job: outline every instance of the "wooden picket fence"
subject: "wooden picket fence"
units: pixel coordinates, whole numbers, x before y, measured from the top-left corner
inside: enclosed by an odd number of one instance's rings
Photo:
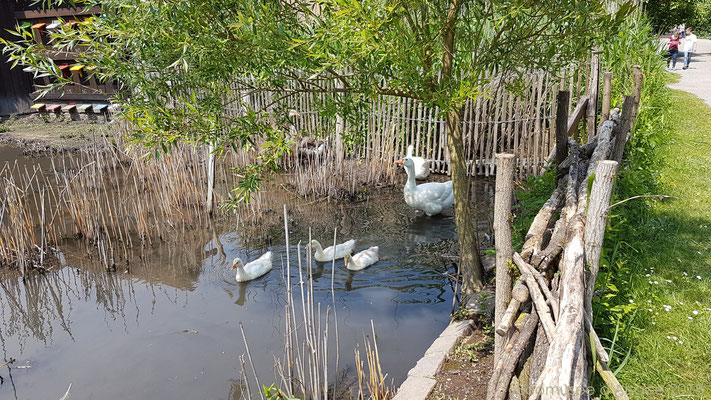
[[[515,154],[517,161],[517,177],[524,178],[541,173],[555,142],[556,110],[556,95],[559,90],[570,91],[569,110],[593,90],[596,98],[599,79],[599,58],[593,54],[588,59],[557,72],[543,71],[529,73],[524,76],[524,85],[514,92],[507,90],[507,79],[513,78],[504,76],[493,79],[484,87],[484,94],[466,103],[462,118],[465,152],[470,175],[492,176],[495,172],[495,155],[502,152]],[[332,144],[341,140],[341,133],[349,129],[359,129],[362,134],[344,151],[367,164],[371,160],[393,161],[404,156],[410,143],[415,147],[415,154],[431,160],[432,173],[449,174],[449,156],[447,148],[446,123],[438,108],[428,107],[417,100],[395,96],[381,95],[370,101],[365,116],[357,126],[345,124],[336,118],[322,115],[319,111],[326,100],[323,93],[300,93],[292,95],[263,91],[244,91],[238,81],[232,88],[232,98],[248,103],[252,109],[263,110],[275,107],[285,107],[299,114],[291,117],[292,133],[298,137],[310,136]],[[327,91],[336,87],[337,83],[332,79],[319,81],[319,85]],[[293,161],[285,159],[285,167],[290,168]],[[291,83],[291,89],[297,90],[298,83]],[[240,112],[238,108],[227,109],[233,112]]]

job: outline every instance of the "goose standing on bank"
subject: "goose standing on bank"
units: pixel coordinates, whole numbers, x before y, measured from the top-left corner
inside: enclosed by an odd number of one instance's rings
[[[256,279],[266,274],[273,268],[272,257],[272,252],[269,251],[256,260],[252,261],[245,265],[239,257],[235,258],[231,269],[236,270],[236,275],[235,277],[237,282],[244,282]]]
[[[411,158],[407,157],[396,162],[403,166],[408,176],[408,178],[403,190],[405,201],[411,208],[425,212],[429,216],[433,216],[439,214],[445,208],[451,207],[454,201],[453,188],[452,180],[443,183],[437,182],[430,182],[418,185],[415,183],[415,165]]]
[[[411,159],[414,163],[415,179],[420,180],[424,180],[429,176],[430,170],[430,161],[420,157],[413,156],[414,149],[414,145],[409,145],[407,149],[407,157]]]
[[[344,258],[346,254],[352,254],[355,247],[355,240],[350,240],[335,246],[330,246],[325,249],[323,249],[320,243],[313,239],[309,245],[314,250],[314,259],[319,262],[326,262],[331,261],[335,258],[336,259]]]
[[[346,254],[344,258],[347,269],[356,271],[361,270],[370,266],[376,263],[381,258],[378,254],[379,249],[377,246],[373,246],[354,255]]]

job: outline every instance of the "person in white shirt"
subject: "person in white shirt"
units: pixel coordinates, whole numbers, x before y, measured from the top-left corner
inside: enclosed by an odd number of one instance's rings
[[[691,28],[686,28],[686,36],[683,40],[684,64],[683,69],[687,69],[689,65],[692,53],[696,52],[697,44],[697,36],[693,33]]]

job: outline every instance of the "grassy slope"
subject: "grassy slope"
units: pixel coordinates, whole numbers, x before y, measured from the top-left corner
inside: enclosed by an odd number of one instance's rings
[[[675,128],[670,141],[659,150],[665,162],[659,171],[661,183],[666,184],[666,192],[678,198],[673,200],[652,201],[651,212],[632,229],[632,234],[623,245],[633,246],[637,257],[627,261],[627,272],[615,279],[629,280],[629,295],[637,309],[632,327],[632,352],[618,376],[633,399],[711,399],[711,108],[692,94],[672,90],[675,111],[672,117]]]

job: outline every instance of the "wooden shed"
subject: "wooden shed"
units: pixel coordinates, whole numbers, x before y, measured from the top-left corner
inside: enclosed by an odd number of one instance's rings
[[[75,54],[70,51],[52,51],[47,36],[48,31],[61,22],[67,23],[99,13],[100,9],[96,7],[91,9],[64,7],[45,9],[41,5],[33,5],[31,1],[23,0],[0,0],[0,28],[2,37],[12,39],[5,29],[13,29],[19,24],[26,22],[32,24],[36,40],[47,48],[48,54],[61,70],[79,84],[67,86],[61,91],[47,93],[40,101],[54,103],[63,107],[67,105],[75,105],[79,108],[84,104],[107,104],[108,95],[114,92],[116,85],[112,82],[97,82],[92,73],[97,67],[78,64],[74,58]],[[11,68],[7,56],[0,54],[1,59],[0,66],[0,117],[12,114],[30,112],[37,96],[35,85],[48,84],[48,77],[35,80],[31,74],[23,71],[20,67]]]

